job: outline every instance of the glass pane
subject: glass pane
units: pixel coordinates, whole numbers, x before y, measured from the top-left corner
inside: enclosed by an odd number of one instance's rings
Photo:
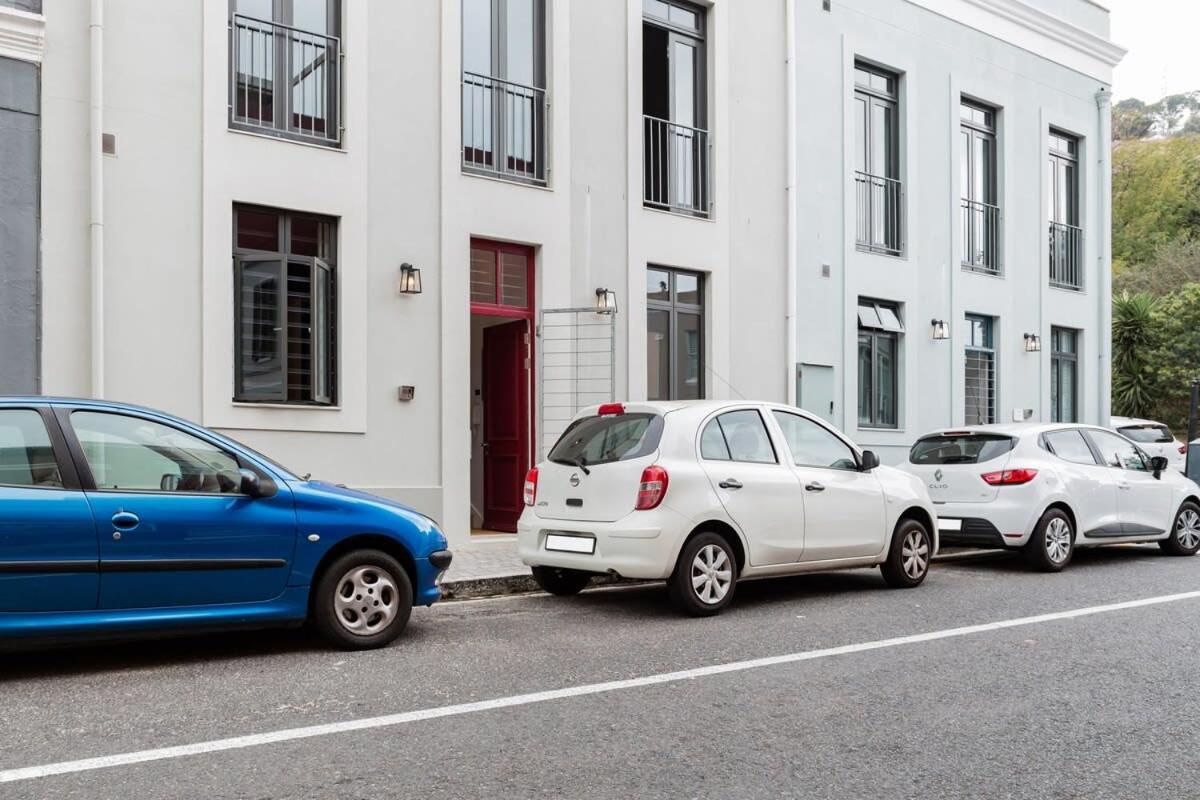
[[[692,305],[701,305],[701,298],[699,287],[700,283],[699,276],[691,273],[679,272],[675,274],[676,296],[677,302]]]
[[[235,459],[217,447],[172,427],[136,417],[101,412],[77,411],[71,414],[71,422],[98,488],[111,490],[166,491],[233,494],[240,490],[239,468]]]
[[[726,412],[718,417],[732,460],[757,463],[776,463],[775,454],[763,422],[758,412],[753,410]]]
[[[882,327],[882,323],[879,317],[878,311],[874,305],[858,305],[859,326],[864,328],[877,329]]]
[[[500,257],[500,301],[502,305],[518,308],[528,308],[528,260],[526,256],[517,254],[503,253]]]
[[[973,161],[972,168],[973,173],[972,177],[977,197],[973,198],[981,202],[992,203],[989,186],[990,175],[991,145],[990,141],[983,135],[977,135],[973,137],[974,143]]]
[[[651,16],[661,19],[668,19],[669,13],[669,9],[667,4],[661,0],[643,0],[643,9],[645,14]]]
[[[663,427],[662,417],[645,413],[614,416],[595,416],[582,419],[572,424],[555,445],[548,456],[549,460],[561,463],[570,463],[582,460],[587,465],[603,464],[639,458],[652,452],[658,448]]]
[[[671,46],[671,58],[673,70],[671,91],[672,99],[672,122],[690,127],[697,127],[695,102],[696,98],[696,47],[680,39],[674,39]]]
[[[492,304],[497,303],[496,271],[496,255],[494,251],[471,249],[470,273],[471,289],[470,294],[472,302]]]
[[[856,95],[854,112],[855,116],[855,169],[859,172],[869,172],[869,159],[867,141],[868,117],[868,101],[866,97],[861,95]]]
[[[695,12],[675,6],[671,6],[669,12],[669,21],[682,27],[686,27],[694,29],[698,29],[698,17]]]
[[[464,71],[484,76],[492,76],[493,69],[491,11],[491,0],[462,0],[462,33],[463,67]]]
[[[704,429],[701,439],[701,457],[706,459],[728,461],[730,457],[729,451],[719,424],[717,420],[713,420]]]
[[[701,368],[701,326],[699,314],[676,313],[676,373],[675,377],[678,395],[675,399],[685,400],[700,399],[702,395],[701,388],[702,383]]]
[[[338,56],[323,35],[297,32],[293,31],[288,36],[288,79],[291,90],[291,118],[289,123],[292,130],[312,135],[323,136],[330,133],[328,88],[330,84],[331,62]],[[325,27],[322,9],[320,29]]]
[[[1088,465],[1096,465],[1096,460],[1079,431],[1073,429],[1045,433],[1045,438],[1056,456],[1070,462]]]
[[[897,425],[897,415],[895,390],[897,382],[897,367],[896,360],[897,338],[878,334],[875,338],[875,360],[876,372],[875,377],[877,417],[876,424],[889,427]]]
[[[292,26],[306,32],[324,34],[331,33],[328,26],[329,20],[329,0],[292,0],[293,13]]]
[[[0,485],[47,488],[63,488],[63,483],[46,428],[40,414],[34,410],[15,409],[0,411]]]
[[[1060,404],[1061,412],[1061,422],[1075,422],[1077,402],[1076,397],[1077,375],[1077,364],[1073,361],[1062,361],[1061,366],[1061,375],[1059,379]]]
[[[894,157],[896,145],[894,131],[894,108],[888,104],[880,101],[873,101],[871,112],[871,163],[870,172],[881,177],[895,178]]]
[[[288,265],[287,281],[285,334],[286,338],[286,400],[293,402],[310,402],[314,400],[313,313],[313,267],[307,263],[293,263]]]
[[[244,263],[241,269],[241,284],[239,288],[240,324],[237,343],[241,382],[237,392],[239,399],[249,400],[282,399],[284,393],[280,343],[281,337],[280,320],[280,264],[276,262],[264,263]]]
[[[506,0],[506,9],[504,53],[505,57],[505,72],[503,76],[506,80],[529,86],[536,84],[535,46],[535,27],[534,0]]]
[[[330,380],[330,343],[332,327],[332,309],[331,305],[332,287],[332,272],[318,265],[315,272],[316,281],[313,302],[313,331],[315,343],[314,366],[315,371],[314,382],[315,399],[320,402],[328,402],[332,400]]]
[[[270,21],[273,19],[272,8],[273,4],[272,0],[236,0],[235,8],[237,14],[248,16],[261,20]]]
[[[876,309],[878,313],[882,329],[887,331],[899,333],[905,331],[902,324],[895,309],[887,306],[877,306]]]
[[[794,462],[798,466],[810,466],[849,470],[857,470],[857,461],[851,448],[826,429],[810,420],[791,413],[775,411],[774,415],[783,433]]]
[[[274,252],[281,252],[279,237],[279,216],[273,212],[239,209],[235,212],[237,248]]]
[[[647,270],[647,300],[670,302],[670,273],[658,270]]]
[[[316,257],[330,262],[334,260],[331,246],[330,237],[331,226],[327,223],[312,218],[298,217],[292,217],[290,226],[291,232],[290,255]]]
[[[968,130],[962,130],[960,134],[960,197],[967,200],[974,199],[972,195],[971,188],[970,153],[971,147],[970,143],[971,135]]]
[[[873,420],[871,397],[873,390],[872,347],[873,335],[860,332],[858,343],[858,420],[860,425],[871,425]]]
[[[665,400],[672,399],[670,395],[670,360],[669,356],[670,312],[663,310],[648,310],[647,315],[647,388],[649,400]]]
[[[1105,431],[1089,430],[1088,434],[1096,444],[1107,464],[1111,466],[1134,471],[1148,471],[1148,466],[1144,461],[1136,446],[1123,437]]]

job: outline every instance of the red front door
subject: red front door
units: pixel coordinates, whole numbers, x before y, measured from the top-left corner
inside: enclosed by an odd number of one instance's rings
[[[482,367],[484,511],[484,527],[491,530],[516,532],[518,519],[523,509],[523,481],[528,468],[529,440],[529,382],[527,360],[529,322],[520,320],[488,327],[483,330]]]

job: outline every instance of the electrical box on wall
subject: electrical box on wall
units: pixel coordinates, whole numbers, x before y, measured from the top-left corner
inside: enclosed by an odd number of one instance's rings
[[[1012,417],[1014,422],[1025,422],[1032,419],[1034,413],[1033,409],[1014,408],[1013,410]]]
[[[407,402],[413,400],[415,395],[415,387],[410,385],[403,385],[398,388],[398,400]]]

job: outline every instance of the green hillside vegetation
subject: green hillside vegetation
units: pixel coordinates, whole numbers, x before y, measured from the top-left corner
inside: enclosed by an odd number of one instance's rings
[[[1200,135],[1186,130],[1200,115],[1192,116],[1179,134],[1162,139],[1118,142],[1113,151],[1113,413],[1161,420],[1182,436],[1187,426],[1191,379],[1200,377]],[[1114,110],[1114,136],[1119,124],[1136,133],[1137,121]]]

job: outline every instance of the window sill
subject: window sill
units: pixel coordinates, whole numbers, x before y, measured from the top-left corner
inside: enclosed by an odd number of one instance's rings
[[[480,169],[480,170],[473,169],[463,166],[460,174],[473,178],[477,178],[507,185],[514,185],[553,193],[554,189],[547,181],[540,181],[515,177],[507,177],[502,174]]]
[[[865,254],[874,255],[897,260],[907,261],[907,254],[903,251],[895,252],[873,248],[856,242],[855,247],[856,251]]]
[[[281,142],[326,152],[347,153],[348,151],[344,144],[323,143],[319,141],[274,134],[263,133],[230,124],[227,128],[228,132],[261,140]]]
[[[1005,276],[1002,270],[992,270],[963,263],[961,266],[963,272],[991,278],[1003,279]]]
[[[232,407],[238,408],[269,409],[311,411],[320,411],[324,412],[335,411],[342,411],[342,407],[338,405],[328,405],[306,404],[239,401],[235,400],[231,402]]]
[[[1081,296],[1086,294],[1086,290],[1082,287],[1073,287],[1061,284],[1049,283],[1048,286],[1050,289]]]
[[[658,214],[677,219],[690,219],[702,222],[715,222],[715,215],[710,213],[706,214],[698,212],[691,212],[684,210],[672,210],[668,208],[653,205],[649,205],[644,202],[642,208],[647,211]]]

